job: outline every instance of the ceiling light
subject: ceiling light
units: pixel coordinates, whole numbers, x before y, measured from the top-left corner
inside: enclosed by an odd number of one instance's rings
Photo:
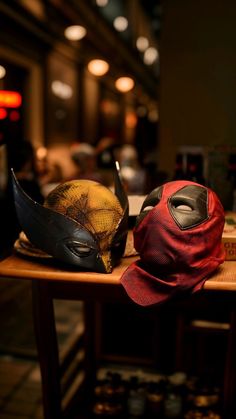
[[[115,85],[118,91],[119,90],[121,92],[125,92],[123,93],[130,91],[134,86],[134,80],[132,78],[128,77],[120,77],[115,81]]]
[[[97,6],[101,7],[105,7],[108,3],[108,0],[96,0],[96,2]]]
[[[113,22],[113,25],[117,31],[122,32],[126,30],[128,26],[128,21],[125,17],[121,16],[119,16],[115,18]]]
[[[67,84],[62,82],[59,80],[54,80],[51,85],[52,93],[53,91],[54,95],[62,99],[64,99],[66,100],[71,98],[73,94],[73,91],[70,85]]]
[[[143,52],[148,48],[149,44],[149,42],[147,38],[143,36],[139,36],[136,41],[136,46],[139,51]]]
[[[144,57],[143,59],[145,64],[147,65],[151,65],[158,59],[159,55],[157,49],[153,47],[148,47],[144,53]]]
[[[90,73],[96,76],[102,76],[107,73],[109,69],[109,65],[106,61],[99,59],[93,59],[95,60],[91,60],[88,64],[88,69]]]
[[[0,79],[4,78],[5,74],[6,76],[6,71],[5,67],[4,67],[0,65]]]
[[[85,36],[87,32],[86,30],[83,26],[77,25],[73,25],[66,28],[64,33],[66,38],[72,41],[76,41],[81,40]]]

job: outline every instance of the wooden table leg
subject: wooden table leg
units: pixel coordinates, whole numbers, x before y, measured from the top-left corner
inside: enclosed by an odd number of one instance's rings
[[[49,284],[46,282],[34,280],[32,284],[33,313],[35,330],[36,341],[38,352],[38,357],[40,366],[42,382],[43,401],[44,413],[44,419],[59,419],[62,417],[61,406],[60,376],[59,363],[58,343],[57,340],[53,301],[51,294],[50,296]]]
[[[92,301],[85,301],[84,304],[84,310],[85,332],[84,338],[85,348],[85,365],[86,377],[85,381],[88,389],[94,386],[96,378],[96,344],[95,340],[96,332],[95,333],[96,328],[95,323],[96,325],[96,302]]]
[[[235,402],[236,388],[236,311],[232,311],[231,315],[230,328],[228,340],[228,348],[226,358],[225,374],[224,391],[224,418],[236,418],[236,406]]]

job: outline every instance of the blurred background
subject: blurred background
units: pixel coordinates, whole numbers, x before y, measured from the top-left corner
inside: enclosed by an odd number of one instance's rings
[[[7,144],[10,162],[13,167],[20,164],[18,151],[25,141],[32,143],[37,175],[42,185],[76,177],[80,168],[75,155],[81,142],[91,145],[99,169],[108,169],[110,154],[119,159],[122,146],[129,146],[129,157],[122,159],[125,166],[133,166],[144,169],[146,177],[145,188],[137,191],[131,187],[131,193],[145,193],[164,180],[186,178],[206,183],[218,192],[226,209],[232,209],[236,162],[235,141],[236,128],[234,110],[236,83],[235,79],[236,61],[234,52],[236,41],[235,30],[236,7],[234,2],[212,1],[205,2],[161,0],[154,1],[132,0],[68,0],[13,0],[9,2],[0,1],[1,32],[0,37],[0,144]],[[128,185],[132,172],[124,170]],[[104,182],[109,184],[110,180],[106,170]]]
[[[9,2],[0,1],[0,157],[1,219],[5,220],[7,215],[11,221],[7,227],[2,223],[4,247],[9,237],[15,238],[18,233],[12,201],[9,171],[12,166],[23,188],[30,196],[40,202],[58,182],[84,177],[100,181],[107,186],[112,186],[113,159],[120,160],[127,192],[131,194],[144,194],[151,188],[158,170],[157,154],[159,138],[159,94],[160,60],[159,56],[162,10],[160,2],[148,1],[58,1],[25,0]],[[153,172],[153,182],[149,172]]]
[[[40,202],[55,185],[62,181],[78,178],[94,179],[112,187],[113,160],[117,159],[120,163],[127,194],[142,197],[163,182],[175,179],[190,179],[209,186],[217,192],[226,210],[236,210],[236,121],[235,114],[236,92],[236,2],[231,0],[191,0],[0,0],[0,256],[14,242],[19,232],[13,204],[9,173],[12,166],[19,181],[30,196]],[[186,319],[186,314],[166,311],[160,320],[156,313],[145,316],[134,309],[111,314],[113,309],[109,307],[99,314],[105,331],[99,350],[105,360],[119,359],[134,363],[134,357],[169,373],[182,366],[184,333],[187,341],[185,362],[186,371],[192,373],[215,371],[223,384],[223,370],[230,313],[216,304],[210,308],[207,302],[202,311],[202,317],[216,322],[204,325],[204,334],[194,322],[198,312]],[[29,359],[29,347],[33,352],[32,358],[35,362],[36,355],[31,318],[31,298],[28,287],[4,280],[1,283],[1,307],[5,309],[1,321],[1,355],[9,361],[9,353]],[[67,323],[71,334],[71,306],[60,305],[66,319],[60,326],[63,333]],[[128,316],[132,325],[133,334],[117,333],[121,322],[126,324]],[[8,407],[9,395],[0,397],[5,404],[5,412]],[[144,326],[145,339],[140,339],[140,323]],[[6,373],[0,390],[6,392]],[[110,339],[115,331],[117,339]],[[22,344],[22,330],[26,340]],[[180,346],[174,351],[176,340]]]
[[[48,159],[50,164],[55,164],[62,177],[68,178],[74,175],[70,156],[72,147],[83,141],[99,148],[99,151],[106,147],[119,146],[126,143],[134,145],[143,163],[152,157],[156,164],[156,152],[158,141],[158,106],[160,66],[159,51],[162,8],[160,2],[130,1],[32,1],[0,2],[1,30],[0,66],[1,72],[0,88],[1,92],[1,123],[0,134],[1,142],[8,142],[14,150],[23,139],[32,142],[38,160]]]

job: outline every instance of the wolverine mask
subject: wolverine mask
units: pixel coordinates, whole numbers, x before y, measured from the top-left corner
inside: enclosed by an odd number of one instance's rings
[[[60,184],[47,196],[43,206],[33,200],[22,190],[12,170],[12,176],[15,206],[17,215],[22,229],[32,244],[48,254],[66,263],[97,272],[109,273],[122,256],[125,248],[128,226],[128,200],[121,183],[118,170],[115,170],[115,195],[111,190],[99,183],[89,180],[74,180]]]

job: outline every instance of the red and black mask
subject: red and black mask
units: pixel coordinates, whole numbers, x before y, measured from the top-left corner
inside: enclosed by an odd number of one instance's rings
[[[194,291],[202,287],[206,278],[224,259],[224,252],[222,247],[221,240],[224,224],[224,210],[216,194],[210,189],[196,183],[188,181],[173,181],[165,184],[155,189],[148,195],[143,204],[134,229],[134,245],[140,256],[140,260],[125,273],[121,281],[130,295],[135,295],[135,299],[142,301],[144,306],[147,300],[151,304],[165,300],[178,291],[189,290]],[[150,286],[150,293],[146,290]],[[142,292],[138,292],[138,287]]]

